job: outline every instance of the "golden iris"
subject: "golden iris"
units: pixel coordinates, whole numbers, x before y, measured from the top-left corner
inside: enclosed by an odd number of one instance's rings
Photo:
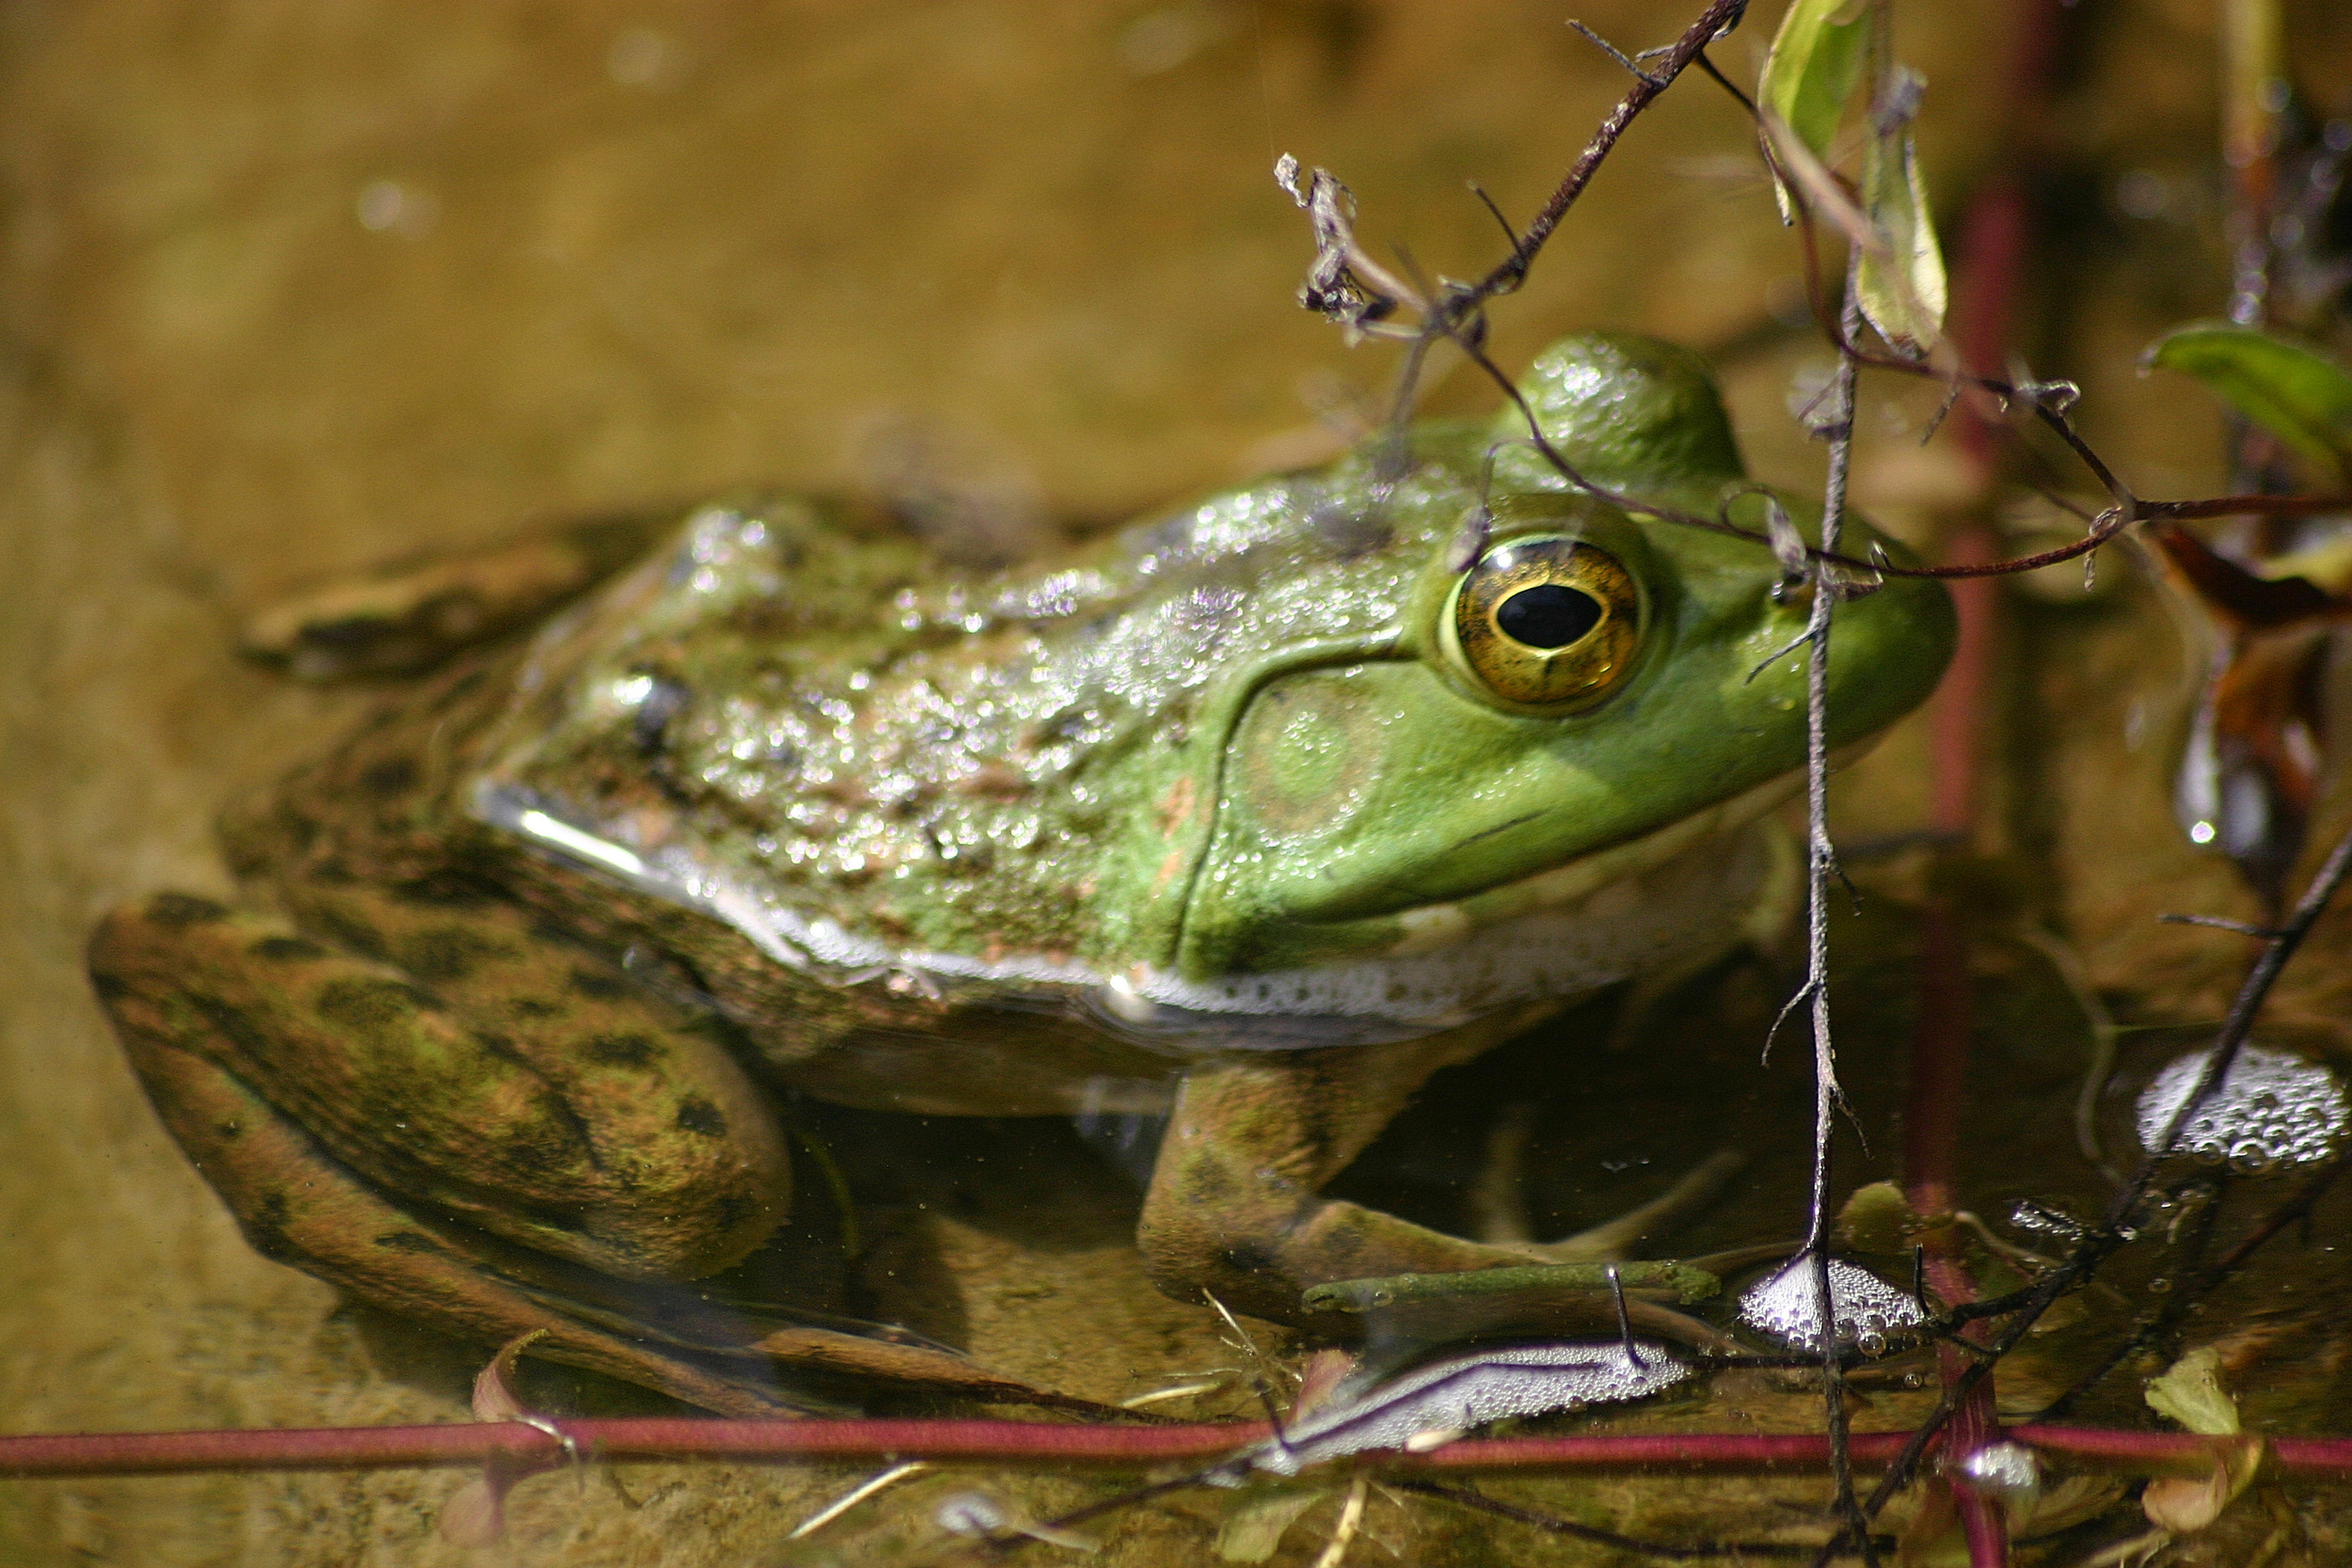
[[[1639,645],[1641,608],[1638,585],[1618,559],[1582,540],[1550,537],[1510,541],[1486,554],[1462,577],[1452,597],[1449,647],[1465,673],[1507,704],[1570,711],[1598,703],[1629,673]]]

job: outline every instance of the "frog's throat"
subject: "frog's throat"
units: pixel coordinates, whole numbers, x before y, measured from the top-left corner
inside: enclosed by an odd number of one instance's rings
[[[1580,997],[1638,975],[1685,972],[1749,942],[1790,907],[1797,881],[1787,834],[1758,819],[1801,788],[1804,775],[1797,769],[1661,828],[1470,897],[1366,920],[1327,926],[1336,951],[1346,952],[1348,939],[1379,932],[1385,945],[1310,966],[1200,979],[1138,965],[1105,981],[1099,1003],[1111,1016],[1144,1035],[1214,1034],[1213,1019],[1248,1020],[1252,1034],[1231,1033],[1224,1048],[1372,1042],[1454,1028],[1506,1006]]]
[[[1569,862],[1461,899],[1413,907],[1390,917],[1404,929],[1404,936],[1387,949],[1385,957],[1403,958],[1457,944],[1480,929],[1519,918],[1566,910],[1582,904],[1605,889],[1632,881],[1705,844],[1725,839],[1793,796],[1803,786],[1804,773],[1794,770],[1634,839],[1593,851]]]

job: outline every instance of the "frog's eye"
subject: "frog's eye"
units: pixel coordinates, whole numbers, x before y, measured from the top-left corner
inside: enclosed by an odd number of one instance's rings
[[[1489,552],[1467,572],[1454,589],[1444,628],[1447,652],[1464,674],[1505,703],[1570,712],[1600,702],[1629,673],[1640,643],[1639,587],[1619,560],[1588,543],[1565,537],[1514,540]]]

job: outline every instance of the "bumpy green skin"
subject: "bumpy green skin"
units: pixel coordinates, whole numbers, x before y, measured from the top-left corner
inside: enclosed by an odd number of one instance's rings
[[[703,508],[663,546],[529,641],[464,662],[224,823],[231,862],[270,915],[165,897],[115,914],[92,942],[92,973],[160,1109],[260,1242],[364,1294],[488,1338],[546,1328],[558,1354],[724,1405],[673,1357],[559,1316],[504,1285],[541,1265],[660,1276],[707,1273],[744,1255],[784,1212],[789,1163],[741,1065],[755,1062],[814,1095],[883,1108],[988,1115],[1175,1107],[1142,1225],[1147,1263],[1165,1288],[1283,1317],[1315,1281],[1525,1261],[1317,1195],[1422,1082],[1570,994],[1727,941],[1754,884],[1708,879],[1707,856],[1804,758],[1801,667],[1786,651],[1804,621],[1756,545],[1645,516],[1641,503],[1762,525],[1719,400],[1694,357],[1645,340],[1593,333],[1556,344],[1528,373],[1525,395],[1569,462],[1637,503],[1629,514],[1580,494],[1516,441],[1518,417],[1418,427],[1401,474],[1368,451],[1211,499],[1050,561],[982,576],[956,569],[853,508],[757,495]],[[1605,702],[1568,718],[1510,710],[1448,657],[1439,631],[1451,590],[1479,550],[1526,533],[1570,534],[1611,551],[1640,583],[1645,632],[1631,670]],[[1865,738],[1925,697],[1949,652],[1952,614],[1940,586],[1899,579],[1839,609],[1831,664],[1832,743]],[[1633,925],[1652,883],[1622,856],[1673,839],[1696,925],[1651,956],[1640,943],[1527,987],[1457,983],[1446,966],[1543,917],[1531,962],[1592,924]],[[1314,988],[1334,973],[1357,976],[1355,1014]],[[1561,874],[1618,879],[1557,897]]]
[[[1141,963],[1198,979],[1382,952],[1402,939],[1398,911],[1466,896],[1645,832],[1785,771],[1800,759],[1803,719],[1796,660],[1747,677],[1802,626],[1803,607],[1773,604],[1774,563],[1750,543],[1624,516],[1576,496],[1522,446],[1497,461],[1498,531],[1583,531],[1634,564],[1653,602],[1640,674],[1596,711],[1565,720],[1507,713],[1448,667],[1434,640],[1454,540],[1473,504],[1488,445],[1516,430],[1509,410],[1492,423],[1417,430],[1412,470],[1378,500],[1369,454],[1253,485],[1109,537],[1073,556],[977,578],[947,576],[906,540],[856,535],[806,502],[748,501],[737,511],[764,524],[764,547],[722,526],[708,562],[660,562],[535,657],[547,692],[487,746],[500,778],[636,847],[691,839],[705,862],[886,951],[1043,956],[1114,974]],[[1692,356],[1640,339],[1594,334],[1556,347],[1529,372],[1528,396],[1574,464],[1631,495],[1707,515],[1746,483],[1720,403]],[[1832,659],[1834,743],[1869,735],[1917,701],[1940,670],[1950,633],[1945,596],[1934,584],[1898,582],[1841,610]],[[1760,526],[1761,495],[1733,501],[1733,518]],[[1291,723],[1273,721],[1276,694],[1307,700]],[[653,691],[660,721],[613,694]]]

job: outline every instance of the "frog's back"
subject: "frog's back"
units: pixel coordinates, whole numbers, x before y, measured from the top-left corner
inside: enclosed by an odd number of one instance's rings
[[[866,510],[790,495],[745,494],[696,508],[643,561],[521,641],[477,655],[389,703],[345,742],[223,818],[232,863],[311,927],[368,942],[354,885],[451,907],[492,897],[535,907],[543,925],[739,1022],[757,1046],[832,1099],[922,1110],[1068,1111],[1084,1084],[1105,1110],[1148,1108],[1169,1064],[1110,1039],[1067,1005],[1097,981],[1075,948],[1101,846],[1124,816],[1152,808],[1126,782],[1138,746],[1181,747],[1187,712],[1280,519],[1260,499],[1178,514],[1036,567],[990,572],[955,564]]]

